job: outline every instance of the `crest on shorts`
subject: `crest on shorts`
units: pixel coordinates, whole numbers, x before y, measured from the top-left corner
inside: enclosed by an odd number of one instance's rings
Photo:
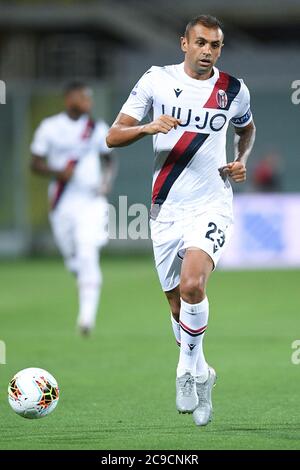
[[[225,108],[226,108],[228,102],[228,98],[226,92],[223,90],[221,89],[217,91],[216,98],[218,104],[220,108],[224,109]]]

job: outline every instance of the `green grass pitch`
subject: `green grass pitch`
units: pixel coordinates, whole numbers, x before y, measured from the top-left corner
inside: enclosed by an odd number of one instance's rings
[[[291,343],[300,337],[300,320],[299,271],[217,272],[212,275],[209,286],[210,312],[209,326],[205,340],[206,359],[217,369],[218,379],[214,394],[214,421],[205,428],[195,428],[191,416],[176,414],[174,383],[178,351],[171,330],[167,304],[160,290],[151,258],[107,258],[103,259],[104,285],[100,312],[95,334],[89,339],[79,337],[75,329],[77,306],[75,283],[59,260],[28,260],[0,263],[0,304],[1,320],[0,339],[5,341],[7,349],[7,365],[0,365],[0,449],[216,449],[300,449],[300,418],[299,405],[300,365],[293,365]],[[7,402],[7,385],[13,373],[30,366],[42,367],[50,371],[58,380],[61,390],[60,402],[52,415],[41,420],[26,420],[14,414]]]

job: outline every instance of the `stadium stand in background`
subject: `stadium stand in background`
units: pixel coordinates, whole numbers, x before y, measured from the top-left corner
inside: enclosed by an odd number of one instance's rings
[[[0,105],[1,172],[0,197],[0,250],[2,255],[18,255],[53,252],[53,245],[48,226],[45,192],[47,184],[31,176],[28,170],[29,144],[34,128],[41,119],[61,109],[60,88],[69,78],[83,78],[89,80],[95,91],[95,115],[103,117],[110,122],[140,75],[152,64],[158,65],[182,61],[178,38],[187,20],[199,13],[198,2],[173,0],[157,1],[119,0],[83,1],[61,1],[0,1],[0,78],[5,81],[7,92],[6,105]],[[201,10],[221,17],[225,25],[225,47],[219,66],[239,77],[245,77],[252,94],[252,106],[258,131],[255,149],[248,166],[251,174],[267,147],[276,148],[285,163],[281,177],[281,191],[294,193],[299,191],[298,125],[299,107],[291,103],[291,82],[299,77],[300,64],[298,27],[300,19],[300,4],[290,0],[285,2],[261,0],[230,1],[202,0]],[[152,164],[151,139],[119,151],[120,159],[119,175],[110,202],[117,206],[119,194],[128,196],[128,205],[138,202],[148,206]],[[150,250],[150,242],[143,240],[115,240],[110,245],[110,251],[122,249]],[[228,153],[233,148],[229,144]]]

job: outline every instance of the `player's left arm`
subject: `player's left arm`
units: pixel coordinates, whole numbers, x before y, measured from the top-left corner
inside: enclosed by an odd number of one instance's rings
[[[116,155],[114,151],[109,148],[106,143],[106,139],[105,139],[109,129],[107,123],[101,120],[99,121],[96,129],[98,138],[98,149],[101,166],[101,184],[100,191],[101,195],[106,196],[111,192],[118,168]]]
[[[253,119],[249,124],[244,127],[234,127],[235,132],[234,141],[234,148],[235,160],[227,164],[228,175],[232,178],[233,181],[237,183],[244,182],[246,179],[246,167],[247,161],[253,147],[255,140],[256,128]]]
[[[231,121],[234,126],[235,135],[234,140],[234,161],[219,169],[221,177],[225,180],[229,176],[233,181],[238,183],[246,181],[246,164],[254,144],[256,130],[251,111],[250,102],[250,94],[248,89],[243,80],[240,80],[241,85],[237,100],[237,105],[236,114],[231,119]]]
[[[104,153],[100,155],[101,161],[102,173],[101,194],[106,196],[111,192],[118,168],[116,156],[114,152],[110,152],[108,153]]]

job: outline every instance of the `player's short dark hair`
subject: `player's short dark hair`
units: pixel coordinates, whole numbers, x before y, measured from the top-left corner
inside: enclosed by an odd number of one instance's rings
[[[205,14],[195,17],[190,20],[186,26],[184,35],[187,39],[189,37],[189,33],[190,31],[195,25],[200,24],[206,27],[207,28],[214,29],[219,28],[223,33],[223,27],[221,22],[215,17],[211,15],[203,15]]]
[[[64,87],[63,91],[65,96],[74,91],[82,90],[88,88],[88,84],[86,82],[78,80],[74,80],[69,82],[64,86]]]

